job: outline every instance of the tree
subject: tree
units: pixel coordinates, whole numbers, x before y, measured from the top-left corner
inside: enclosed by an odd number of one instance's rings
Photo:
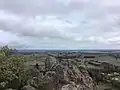
[[[5,56],[9,56],[17,52],[17,50],[15,49],[11,49],[7,46],[9,45],[6,45],[2,47],[0,51],[0,52],[5,54]]]
[[[7,46],[2,47],[0,51],[0,90],[3,89],[5,89],[7,85],[11,82],[16,79],[19,80],[20,79],[20,75],[24,72],[24,63],[25,59],[24,56],[20,55],[14,55],[14,52],[16,52],[15,48],[14,50],[12,49],[8,49],[10,48],[6,45]]]

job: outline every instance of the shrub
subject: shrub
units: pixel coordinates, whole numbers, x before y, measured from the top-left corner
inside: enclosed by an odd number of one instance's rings
[[[6,88],[6,84],[7,85],[13,81],[13,80],[18,79],[19,81],[20,76],[24,71],[24,62],[25,60],[23,56],[21,55],[14,55],[14,51],[16,50],[10,49],[7,47],[9,46],[5,46],[1,48],[0,53],[0,88],[4,88],[2,89]]]

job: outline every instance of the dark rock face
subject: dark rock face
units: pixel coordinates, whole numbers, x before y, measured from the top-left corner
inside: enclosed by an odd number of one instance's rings
[[[93,79],[94,81],[98,82],[103,81],[103,77],[104,78],[102,74],[101,75],[102,71],[95,69],[88,69],[89,74]]]

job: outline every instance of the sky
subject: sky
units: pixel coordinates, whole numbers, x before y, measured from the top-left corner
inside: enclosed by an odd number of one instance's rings
[[[7,45],[8,45],[14,48],[21,49],[120,49],[120,0],[0,0],[0,46]]]

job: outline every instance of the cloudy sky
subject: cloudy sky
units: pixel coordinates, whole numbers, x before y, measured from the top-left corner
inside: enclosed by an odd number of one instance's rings
[[[0,0],[0,45],[2,46],[7,44],[12,47],[17,48],[24,49],[22,48],[35,49],[87,49],[111,49],[120,48],[120,0]]]

